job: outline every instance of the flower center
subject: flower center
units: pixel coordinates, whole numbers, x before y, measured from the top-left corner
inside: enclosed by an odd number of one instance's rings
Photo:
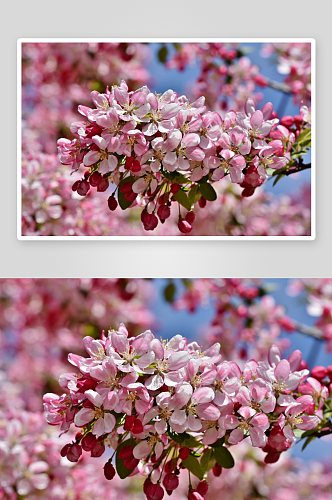
[[[160,418],[166,420],[164,421],[168,421],[172,414],[172,410],[171,412],[168,408],[161,408],[163,409],[159,409],[159,414]]]

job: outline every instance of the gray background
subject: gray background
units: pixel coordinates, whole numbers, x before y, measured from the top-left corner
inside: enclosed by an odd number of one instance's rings
[[[71,277],[75,276],[162,277],[174,276],[205,277],[223,276],[228,277],[331,277],[331,226],[330,222],[332,181],[331,150],[331,93],[332,89],[331,50],[331,1],[279,0],[275,2],[267,0],[218,1],[174,0],[109,1],[57,0],[29,1],[14,0],[2,3],[1,56],[1,88],[2,186],[0,200],[1,242],[0,277]],[[316,39],[317,83],[317,184],[316,241],[192,241],[185,239],[170,241],[19,241],[16,236],[17,205],[16,200],[16,39],[26,37],[105,37],[188,37],[233,38],[260,37],[308,37]]]

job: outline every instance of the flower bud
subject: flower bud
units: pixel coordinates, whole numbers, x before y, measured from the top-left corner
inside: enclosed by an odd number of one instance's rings
[[[132,183],[130,182],[126,182],[123,184],[122,185],[120,189],[120,192],[125,193],[131,193],[132,191]]]
[[[187,221],[183,219],[180,219],[178,223],[178,227],[181,232],[185,234],[190,233],[192,229],[192,228],[191,224]]]
[[[178,477],[175,474],[169,473],[167,474],[166,474],[163,480],[163,485],[167,491],[172,491],[176,489],[179,485],[179,481]]]
[[[180,187],[179,184],[178,184],[175,183],[171,185],[171,191],[174,195],[175,194],[179,191]]]
[[[285,115],[287,116],[282,117],[280,121],[280,125],[282,125],[287,128],[290,128],[293,124],[294,126],[294,118],[291,116]]]
[[[148,500],[162,500],[162,499],[164,496],[164,491],[162,487],[157,483],[157,484],[150,483],[146,488],[145,495],[146,493],[147,499]]]
[[[221,475],[222,471],[222,467],[217,463],[216,463],[213,468],[212,470],[213,474],[215,477],[219,477]]]
[[[132,470],[138,465],[139,461],[139,460],[132,456],[133,457],[124,458],[123,461],[124,465],[127,469]]]
[[[195,219],[195,215],[194,212],[190,211],[189,213],[188,211],[185,217],[185,220],[190,224],[192,224],[193,223]]]
[[[81,182],[80,180],[76,180],[72,186],[72,191],[75,191],[73,192],[77,191],[78,188]]]
[[[314,378],[319,381],[323,380],[327,375],[327,370],[325,367],[321,366],[315,366],[311,371],[310,376]]]
[[[91,186],[93,187],[97,187],[99,183],[100,183],[102,179],[102,175],[98,172],[95,172],[90,176],[89,181]]]
[[[269,464],[275,463],[279,460],[280,456],[281,453],[277,452],[271,452],[266,455],[264,459],[264,463]]]
[[[204,208],[206,205],[207,200],[202,196],[201,197],[198,202],[200,207],[200,208]]]
[[[197,485],[196,490],[197,492],[204,497],[206,494],[208,490],[208,485],[206,481],[202,481]]]
[[[189,457],[190,451],[190,449],[186,447],[181,447],[179,451],[179,458],[180,456],[181,460],[185,460]]]
[[[109,182],[107,178],[102,178],[100,182],[98,183],[97,190],[99,192],[103,192],[107,190],[109,186]]]
[[[124,195],[125,199],[129,202],[133,202],[136,199],[137,195],[136,193],[132,192],[130,193],[125,193]]]
[[[105,451],[105,446],[102,442],[97,440],[94,446],[91,451],[91,457],[100,457]]]
[[[61,449],[60,453],[62,457],[66,457],[69,450],[70,450],[71,444],[67,443],[69,444],[67,444]]]
[[[155,214],[149,214],[147,211],[146,214],[144,217],[144,223],[143,221],[144,228],[146,231],[153,230],[157,227],[158,224],[158,220]]]
[[[68,450],[67,455],[67,459],[72,462],[77,462],[82,454],[82,447],[77,444],[72,444]]]
[[[95,445],[96,445],[97,441],[96,437],[91,433],[88,433],[82,440],[81,445],[84,451],[91,451]]]
[[[108,208],[112,211],[116,210],[118,203],[114,196],[115,195],[111,195],[108,199]]]
[[[169,207],[165,205],[160,205],[157,211],[157,214],[160,219],[165,220],[170,217],[171,212]]]
[[[86,196],[90,189],[90,185],[88,181],[84,180],[82,181],[80,181],[79,185],[77,188],[77,193],[81,196]]]
[[[113,479],[116,473],[115,470],[115,469],[111,462],[107,462],[104,467],[104,475],[106,479],[111,480]]]
[[[191,491],[188,496],[188,500],[204,500],[204,498],[201,494],[196,491]]]
[[[129,446],[124,446],[119,452],[118,454],[119,458],[129,458],[133,456],[133,446],[131,446],[127,445]]]

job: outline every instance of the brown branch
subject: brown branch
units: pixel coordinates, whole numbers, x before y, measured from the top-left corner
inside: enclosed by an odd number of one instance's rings
[[[282,174],[287,176],[304,170],[312,168],[311,167],[311,163],[308,164],[298,163],[296,167],[286,171],[282,172]],[[277,173],[277,170],[276,171]]]

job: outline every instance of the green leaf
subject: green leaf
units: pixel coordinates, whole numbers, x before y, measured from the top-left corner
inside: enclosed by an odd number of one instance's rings
[[[128,176],[130,177],[127,177],[120,182],[118,189],[118,201],[120,206],[122,210],[126,210],[128,208],[132,205],[133,201],[127,201],[124,195],[120,190],[123,184],[127,182],[131,182],[133,183],[136,179],[136,178],[132,176]]]
[[[201,480],[203,480],[204,474],[200,464],[197,458],[191,455],[189,455],[187,459],[183,461],[182,462],[183,465],[193,474]]]
[[[164,291],[164,295],[165,299],[168,303],[172,303],[174,299],[175,291],[176,293],[176,288],[173,282],[171,282],[165,287]]]
[[[274,176],[281,175],[279,174],[290,169],[289,168],[288,166],[285,167],[284,167],[277,169],[270,169],[270,168],[268,169],[273,171],[274,172],[270,175]],[[267,168],[266,170],[268,170]]]
[[[273,187],[275,186],[280,179],[284,176],[283,174],[279,174],[276,178],[273,183]]]
[[[202,184],[207,183],[209,179],[209,175],[207,174],[198,181],[197,182],[198,184]]]
[[[216,460],[214,456],[214,452],[213,449],[208,449],[203,455],[200,462],[201,467],[204,473],[205,473],[212,469],[214,466],[216,462]]]
[[[298,438],[301,438],[305,431],[300,429],[295,428],[293,431],[294,435]]]
[[[177,192],[177,193],[173,195],[173,198],[185,208],[189,211],[191,210],[191,204],[185,192],[181,189]]]
[[[172,182],[174,183],[183,184],[187,184],[188,182],[188,180],[183,174],[179,173],[174,173],[177,174],[173,177]]]
[[[307,437],[307,438],[302,447],[302,451],[306,448],[308,444],[316,438],[315,436],[311,436]]]
[[[211,201],[215,201],[217,198],[217,194],[215,190],[211,184],[209,183],[202,183],[204,184],[200,184],[200,191],[202,195],[206,200]]]
[[[193,205],[197,202],[198,202],[201,196],[200,190],[200,186],[198,185],[194,185],[191,189],[188,195],[189,202]]]
[[[307,145],[311,144],[311,128],[306,128],[300,133],[297,139],[297,143],[300,145]],[[305,143],[307,144],[304,144]]]
[[[273,176],[276,171],[276,170],[269,167],[266,167],[265,169],[266,173],[270,176]]]
[[[189,439],[191,436],[187,433],[186,432],[178,434],[173,431],[170,430],[169,432],[169,436],[170,436],[172,440],[181,445],[184,441],[185,439]]]
[[[303,149],[303,150],[292,153],[291,154],[292,158],[299,158],[301,157],[308,152],[308,148],[307,148]]]
[[[158,58],[160,62],[164,64],[167,61],[168,51],[167,47],[164,45],[159,49],[158,54]]]
[[[316,427],[316,428],[303,432],[302,436],[301,437],[303,438],[309,436],[314,433],[318,431],[316,430],[318,430],[320,429]]]
[[[127,469],[124,465],[123,459],[118,456],[119,453],[121,449],[125,446],[134,446],[136,445],[136,441],[132,438],[131,438],[118,445],[118,446],[116,450],[116,456],[115,460],[116,470],[118,474],[121,479],[124,479],[130,475],[134,469]]]
[[[214,456],[219,465],[224,468],[230,468],[234,467],[234,461],[233,457],[229,451],[226,447],[223,446],[221,447],[214,448]]]
[[[210,445],[213,448],[215,448],[223,446],[224,442],[225,442],[225,438],[223,437],[221,438],[220,438],[214,443]]]
[[[188,438],[184,439],[183,443],[182,441],[182,445],[183,447],[192,448],[200,447],[202,446],[200,442],[195,439],[194,437],[190,436]]]

